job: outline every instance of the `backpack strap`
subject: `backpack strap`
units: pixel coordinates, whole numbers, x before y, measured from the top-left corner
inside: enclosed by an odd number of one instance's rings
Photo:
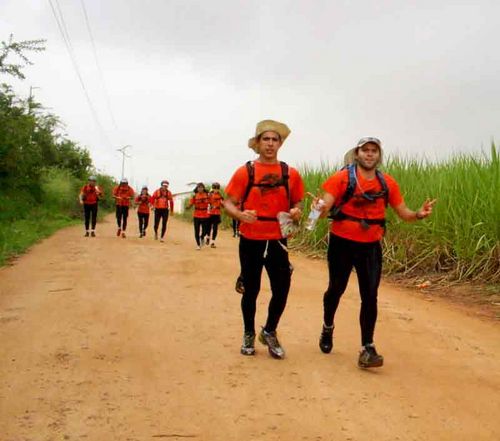
[[[347,170],[348,180],[347,186],[339,204],[333,206],[328,217],[333,220],[340,212],[341,208],[353,197],[356,186],[356,164],[349,164],[345,166],[340,170]]]
[[[245,210],[244,209],[244,204],[246,201],[253,186],[254,186],[255,176],[255,169],[254,162],[252,161],[247,161],[245,165],[247,170],[248,176],[248,180],[247,187],[246,187],[244,195],[241,201],[241,211]]]
[[[382,192],[384,193],[384,199],[385,205],[387,208],[389,201],[389,190],[385,179],[382,172],[381,171],[377,169],[376,172],[376,176],[380,183],[382,188]]]
[[[282,174],[282,178],[281,176],[282,183],[285,188],[287,196],[289,209],[291,208],[291,203],[289,185],[289,168],[288,164],[282,161],[280,161],[281,168]]]

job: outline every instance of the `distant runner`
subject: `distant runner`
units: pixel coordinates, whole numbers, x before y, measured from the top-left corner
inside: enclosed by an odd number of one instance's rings
[[[380,242],[385,230],[385,208],[389,204],[401,219],[408,222],[424,219],[431,214],[435,200],[426,200],[418,211],[412,211],[406,206],[397,183],[389,174],[379,172],[377,167],[381,164],[383,152],[380,140],[370,137],[363,138],[357,143],[356,147],[346,154],[346,162],[351,164],[329,177],[322,186],[325,192],[323,196],[324,205],[322,211],[324,217],[333,206],[333,221],[331,225],[328,253],[329,284],[323,300],[324,310],[324,321],[319,344],[321,351],[329,354],[333,347],[334,318],[340,299],[346,288],[353,266],[356,270],[361,298],[360,322],[361,330],[361,349],[357,365],[363,368],[379,367],[383,365],[383,356],[377,353],[373,339],[377,315],[377,297],[382,268],[382,251]]]
[[[129,212],[130,202],[134,197],[135,191],[128,185],[128,181],[126,178],[122,178],[119,185],[113,189],[113,196],[116,202],[116,217],[118,229],[116,235],[119,237],[121,233],[122,238],[126,238],[126,234],[127,222]]]
[[[220,184],[216,182],[212,184],[211,190],[209,194],[209,213],[210,217],[209,220],[208,235],[206,239],[206,243],[208,246],[209,242],[212,248],[216,248],[216,244],[215,242],[218,232],[218,227],[221,222],[221,209],[222,203],[224,199],[220,191]]]
[[[161,229],[160,242],[164,242],[164,238],[167,228],[169,213],[173,214],[174,206],[172,193],[168,189],[170,183],[166,180],[161,181],[161,187],[154,192],[151,200],[154,211],[154,226],[155,240],[158,240],[158,228],[161,220],[162,224]]]
[[[194,206],[193,218],[194,226],[194,233],[196,244],[197,244],[196,249],[200,251],[209,232],[209,221],[210,221],[208,209],[209,205],[209,195],[204,184],[200,182],[196,186],[194,194],[189,201],[187,208],[190,208]]]
[[[285,124],[270,120],[265,120],[257,124],[255,136],[249,140],[249,146],[259,155],[258,159],[237,169],[226,188],[227,198],[224,206],[229,215],[241,221],[239,253],[244,289],[242,295],[241,306],[244,324],[243,343],[240,350],[243,355],[254,355],[256,301],[260,290],[262,269],[265,267],[270,280],[272,295],[269,305],[267,321],[259,335],[259,341],[267,346],[271,357],[283,359],[286,353],[278,340],[276,330],[287,301],[291,280],[291,267],[288,256],[287,241],[282,235],[277,218],[278,212],[288,212],[294,220],[298,221],[301,216],[300,204],[304,194],[304,185],[297,170],[278,160],[278,151],[291,131]],[[241,200],[241,210],[235,205]]]
[[[98,206],[98,202],[104,195],[101,189],[96,185],[96,177],[91,175],[88,179],[88,183],[81,188],[79,196],[79,200],[84,209],[84,213],[85,237],[95,237],[95,231],[97,219]],[[91,224],[91,231],[89,231],[89,227]]]
[[[146,236],[146,230],[148,226],[150,214],[151,198],[148,192],[148,187],[144,185],[141,189],[141,193],[136,197],[135,202],[137,209],[139,232],[140,233],[139,237],[142,238]]]

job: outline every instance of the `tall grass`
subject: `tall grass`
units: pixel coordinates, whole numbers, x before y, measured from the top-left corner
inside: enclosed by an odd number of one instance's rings
[[[411,209],[417,209],[427,197],[438,199],[431,217],[423,221],[409,224],[401,221],[389,209],[387,231],[384,242],[385,269],[387,273],[402,273],[410,275],[432,272],[450,281],[479,280],[485,282],[500,283],[500,154],[493,143],[489,154],[475,155],[458,154],[443,162],[432,162],[427,160],[393,157],[386,160],[383,170],[391,175],[398,181],[406,203]],[[301,231],[294,243],[312,253],[323,254],[327,247],[328,224],[323,219],[313,232]],[[340,168],[322,164],[317,168],[302,166],[301,171],[307,190],[315,194],[327,177]],[[309,204],[306,200],[305,209],[307,215]]]

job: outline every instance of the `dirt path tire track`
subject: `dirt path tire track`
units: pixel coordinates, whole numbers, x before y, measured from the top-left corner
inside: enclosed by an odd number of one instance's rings
[[[379,321],[376,333],[379,351],[386,357],[386,367],[371,371],[356,368],[359,339],[358,315],[359,303],[354,277],[339,309],[333,354],[323,355],[317,345],[322,319],[322,296],[327,280],[325,263],[292,256],[295,270],[291,296],[280,326],[280,337],[288,355],[284,361],[272,360],[261,345],[254,358],[239,355],[241,339],[240,297],[232,289],[238,269],[237,241],[223,231],[217,249],[195,250],[191,225],[174,219],[170,223],[166,244],[136,237],[135,217],[131,215],[130,238],[116,238],[112,216],[98,226],[98,238],[84,239],[81,227],[68,228],[43,241],[9,267],[0,270],[0,441],[99,440],[140,441],[162,439],[237,440],[500,440],[500,331],[498,323],[482,321],[441,302],[428,302],[401,289],[381,287]],[[269,290],[266,282],[258,306],[257,323],[264,323]]]

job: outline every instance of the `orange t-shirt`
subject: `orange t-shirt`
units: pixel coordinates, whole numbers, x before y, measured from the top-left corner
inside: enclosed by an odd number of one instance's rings
[[[204,192],[202,193],[196,193],[190,200],[190,205],[194,205],[194,210],[193,217],[205,219],[210,217],[208,209],[210,200],[208,193]]]
[[[173,212],[174,205],[172,193],[168,190],[162,193],[162,189],[158,189],[152,194],[151,201],[152,205],[156,208],[162,209],[169,208],[169,210]]]
[[[121,206],[130,206],[130,199],[133,199],[135,193],[133,189],[129,186],[127,185],[123,186],[121,185],[117,185],[113,190],[113,195],[118,198],[116,200],[116,205]]]
[[[370,219],[381,219],[385,218],[385,197],[378,198],[373,201],[369,201],[360,196],[363,192],[368,193],[376,193],[384,190],[377,177],[367,180],[357,171],[357,184],[353,196],[342,206],[341,211],[348,215],[359,218]],[[382,226],[374,224],[370,225],[368,229],[364,229],[360,222],[346,219],[344,220],[335,220],[331,223],[331,227],[330,231],[337,236],[357,242],[372,242],[379,241],[383,236],[384,230]],[[340,202],[348,186],[348,169],[343,169],[333,175],[323,183],[322,188],[334,197],[336,203]],[[390,175],[383,173],[389,193],[388,202],[391,207],[395,207],[399,205],[404,201],[397,183]]]
[[[256,210],[258,217],[262,217],[276,219],[276,221],[258,220],[252,224],[243,222],[240,225],[240,232],[243,237],[255,240],[274,240],[282,238],[277,216],[280,211],[289,212],[290,208],[302,200],[304,195],[304,185],[301,177],[296,169],[289,167],[289,184],[290,205],[288,200],[286,190],[283,185],[271,188],[253,186],[250,191],[248,197],[242,206],[244,210]],[[281,179],[282,168],[280,164],[266,164],[254,160],[254,184],[275,183]],[[236,170],[225,190],[232,199],[239,201],[243,199],[249,180],[247,168],[245,164]]]
[[[209,205],[210,203],[209,214],[212,215],[219,215],[221,214],[221,210],[222,202],[224,199],[220,192],[211,192],[209,195]]]
[[[80,195],[84,198],[82,199],[84,203],[89,205],[98,203],[99,197],[103,197],[103,194],[97,186],[92,186],[88,184],[86,184],[81,188]]]
[[[148,194],[145,195],[141,194],[135,198],[135,202],[138,206],[137,207],[137,211],[138,213],[142,213],[149,214],[150,210],[149,203],[150,205],[150,195]]]

